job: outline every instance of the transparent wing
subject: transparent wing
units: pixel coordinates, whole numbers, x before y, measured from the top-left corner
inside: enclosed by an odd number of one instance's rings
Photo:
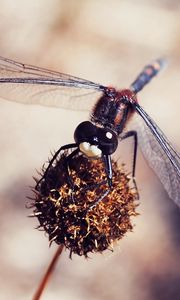
[[[170,198],[180,207],[180,157],[178,153],[174,150],[170,143],[162,132],[157,126],[151,118],[150,121],[154,128],[156,133],[153,132],[152,127],[146,126],[144,116],[142,120],[137,114],[135,117],[134,115],[133,125],[135,129],[138,133],[138,143],[140,146],[143,154],[148,162],[150,166],[155,172],[164,186]]]
[[[52,106],[64,108],[85,110],[90,108],[100,95],[105,89],[105,87],[90,81],[79,78],[69,75],[45,69],[23,64],[1,57],[0,58],[0,97],[11,101],[29,104],[38,104],[46,106]]]

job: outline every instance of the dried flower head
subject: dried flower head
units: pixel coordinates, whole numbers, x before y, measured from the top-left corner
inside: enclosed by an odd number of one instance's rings
[[[102,160],[92,160],[88,159],[81,154],[78,154],[69,160],[67,169],[67,150],[55,162],[50,168],[45,176],[37,186],[35,190],[35,197],[33,205],[34,209],[34,215],[38,218],[40,225],[39,227],[44,229],[48,234],[50,243],[53,241],[59,244],[64,244],[70,251],[70,255],[73,253],[86,256],[90,252],[101,252],[107,249],[112,249],[113,243],[123,237],[127,231],[131,231],[133,227],[131,220],[131,216],[137,215],[135,210],[137,205],[135,200],[137,195],[135,190],[130,187],[129,183],[129,179],[125,172],[119,167],[116,162],[112,161],[113,171],[113,185],[111,190],[103,199],[93,206],[102,196],[108,188],[104,166]]]

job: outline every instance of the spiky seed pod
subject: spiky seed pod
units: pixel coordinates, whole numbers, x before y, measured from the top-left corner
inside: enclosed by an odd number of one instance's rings
[[[129,186],[129,179],[125,172],[119,167],[116,162],[112,161],[113,171],[113,183],[111,191],[96,206],[91,206],[107,191],[108,187],[104,166],[102,160],[90,160],[79,153],[68,161],[68,170],[67,167],[67,158],[68,152],[66,151],[60,156],[50,168],[46,176],[37,186],[35,191],[34,208],[34,214],[38,218],[40,225],[48,234],[50,242],[54,241],[58,244],[64,244],[70,251],[70,255],[73,253],[86,256],[90,252],[101,252],[107,249],[112,249],[114,242],[122,238],[127,231],[131,231],[133,227],[131,220],[131,216],[137,215],[136,210],[137,205],[136,200],[137,192]]]

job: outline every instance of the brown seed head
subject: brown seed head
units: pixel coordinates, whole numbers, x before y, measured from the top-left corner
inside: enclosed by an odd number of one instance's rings
[[[41,227],[48,233],[50,242],[54,241],[58,244],[63,244],[70,250],[70,254],[74,253],[86,256],[90,252],[101,252],[107,249],[110,249],[114,242],[122,238],[126,232],[132,230],[131,216],[137,215],[135,210],[137,206],[136,201],[137,192],[129,186],[129,178],[116,162],[112,161],[113,173],[113,183],[112,188],[107,196],[106,196],[94,206],[91,206],[107,191],[108,187],[104,166],[102,160],[90,160],[79,153],[68,162],[68,173],[66,164],[67,152],[64,152],[49,170],[45,178],[36,186],[34,205],[34,213],[38,218]]]

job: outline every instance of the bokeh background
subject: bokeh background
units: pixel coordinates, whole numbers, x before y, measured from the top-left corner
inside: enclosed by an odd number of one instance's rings
[[[179,116],[180,106],[179,88],[180,74],[180,2],[176,0],[142,0],[82,1],[38,0],[26,1],[0,0],[0,55],[19,61],[68,73],[97,82],[114,85],[121,88],[129,85],[144,65],[153,59],[165,55],[169,61],[168,68],[140,93],[139,102],[156,121],[178,150],[180,149],[180,120]],[[134,232],[128,234],[115,248],[114,253],[109,253],[92,255],[88,260],[75,256],[70,261],[68,251],[63,252],[53,277],[42,297],[43,300],[69,299],[106,300],[113,299],[132,300],[176,300],[180,299],[180,216],[179,209],[168,197],[159,181],[139,153],[138,157],[137,178],[141,199],[138,211],[140,215],[133,220],[135,225]],[[87,119],[88,112],[71,111],[45,107],[24,105],[1,100],[0,107],[0,300],[31,299],[40,279],[56,249],[55,244],[49,249],[47,236],[34,229],[38,224],[36,220],[27,218],[30,212],[25,208],[27,195],[32,195],[28,186],[33,185],[32,177],[46,160],[51,150],[57,149],[62,145],[73,141],[73,130],[80,121]]]

